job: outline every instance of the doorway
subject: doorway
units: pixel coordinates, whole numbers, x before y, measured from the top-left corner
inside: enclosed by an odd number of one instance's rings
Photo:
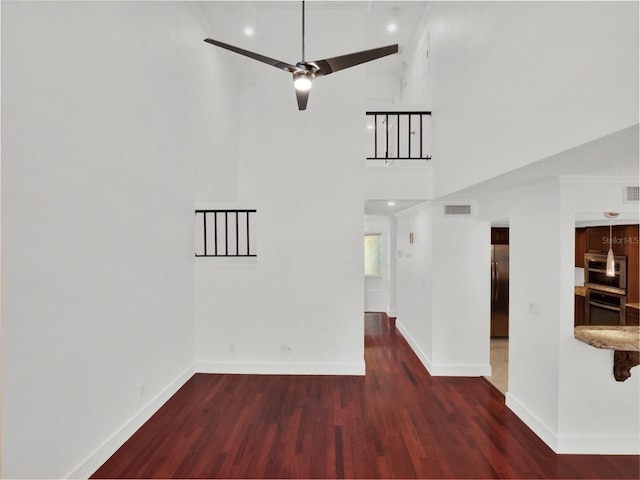
[[[372,244],[376,243],[374,236],[379,234],[379,271],[371,270],[365,271],[364,292],[364,312],[379,312],[384,313],[386,317],[392,319],[396,319],[396,279],[397,257],[397,222],[396,215],[425,201],[423,200],[379,199],[370,199],[365,201],[364,210],[364,227],[365,243],[367,236],[371,236]]]

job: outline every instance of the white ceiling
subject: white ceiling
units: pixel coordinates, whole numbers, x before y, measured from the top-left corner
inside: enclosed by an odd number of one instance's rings
[[[397,43],[400,47],[400,53],[353,68],[364,68],[368,74],[395,76],[403,75],[403,63],[408,63],[406,46],[411,43],[419,26],[423,24],[427,3],[423,1],[321,1],[306,1],[306,60],[311,61]],[[301,1],[204,1],[194,2],[210,32],[207,36],[266,56],[294,64],[301,60]],[[627,176],[638,176],[638,128],[634,127],[512,171],[442,198],[470,197],[474,198],[512,189],[530,182],[560,175]],[[241,77],[253,77],[272,67],[231,52],[224,52],[225,57]],[[389,207],[386,200],[371,200],[366,204],[365,213],[372,215],[393,214],[419,203],[415,201],[397,200],[395,207]],[[390,34],[386,27],[391,23],[397,24],[397,30]],[[244,30],[247,26],[255,31],[254,36],[246,36]]]
[[[422,1],[306,1],[305,6],[306,11],[305,60],[313,61],[397,43],[400,47],[400,53],[354,68],[366,68],[368,73],[398,75],[402,74],[402,62],[406,61],[404,47],[411,42],[427,4]],[[293,64],[301,60],[302,16],[302,1],[204,1],[195,4],[212,29],[208,37],[273,58]],[[242,76],[254,76],[257,70],[272,67],[228,51],[228,58]],[[398,27],[394,33],[387,32],[387,26],[392,22]],[[248,37],[244,32],[246,27],[253,29],[254,34]]]
[[[305,56],[307,61],[317,60],[398,43],[400,53],[355,67],[364,69],[368,74],[397,77],[403,74],[403,63],[407,63],[408,48],[403,48],[411,43],[427,5],[425,1],[305,1]],[[250,51],[293,64],[301,60],[302,18],[302,1],[204,1],[194,4],[211,28],[209,37]],[[241,77],[251,78],[272,67],[231,52],[225,52],[226,58]],[[395,200],[395,205],[389,207],[387,199],[366,201],[365,215],[391,215],[422,202],[414,200]],[[254,31],[253,36],[247,36],[243,31],[248,27]],[[397,28],[395,32],[389,32],[387,28],[392,22]]]

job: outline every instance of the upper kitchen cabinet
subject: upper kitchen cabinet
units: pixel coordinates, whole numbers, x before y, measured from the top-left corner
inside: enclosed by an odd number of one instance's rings
[[[584,256],[586,252],[587,248],[586,233],[586,228],[575,228],[575,267],[584,267]]]
[[[627,250],[627,301],[630,303],[636,303],[640,302],[640,250],[639,225],[629,225],[626,230],[627,240],[626,246]]]
[[[586,253],[599,254],[607,254],[611,243],[615,255],[627,255],[627,226],[623,225],[617,225],[612,227],[611,235],[614,241],[610,242],[610,230],[608,226],[586,227]]]
[[[509,228],[504,227],[495,227],[491,229],[491,245],[509,245]]]

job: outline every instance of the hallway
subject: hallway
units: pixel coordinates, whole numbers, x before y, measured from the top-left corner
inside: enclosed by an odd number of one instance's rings
[[[426,371],[401,335],[377,314],[367,314],[365,321],[366,376],[195,375],[94,474],[93,478],[462,478],[637,478],[640,458],[633,456],[556,455],[504,406],[504,397],[481,378],[432,377]]]

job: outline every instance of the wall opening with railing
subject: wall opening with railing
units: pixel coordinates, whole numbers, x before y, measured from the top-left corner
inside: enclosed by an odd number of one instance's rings
[[[427,111],[366,111],[368,136],[367,145],[367,161],[377,160],[387,166],[397,161],[421,161],[425,162],[431,159],[429,136],[430,130],[431,112]]]
[[[195,210],[195,257],[256,257],[256,210]]]

